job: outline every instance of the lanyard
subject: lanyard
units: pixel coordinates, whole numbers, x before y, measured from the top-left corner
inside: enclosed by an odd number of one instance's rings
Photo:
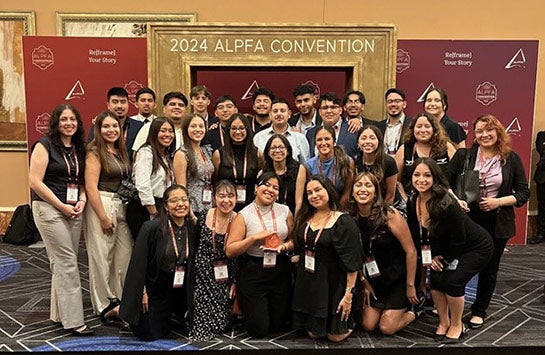
[[[336,182],[336,158],[333,158],[333,166],[332,175],[332,179],[331,179],[334,186],[335,186]],[[322,174],[323,176],[322,167],[322,163],[319,157],[318,158],[318,164],[319,174]]]
[[[109,152],[115,163],[118,167],[120,170],[120,177],[122,178],[125,176],[124,171],[125,171],[119,162],[117,157],[113,152],[109,151]],[[129,174],[129,168],[127,165],[127,177]]]
[[[487,189],[486,183],[486,179],[490,173],[491,169],[495,165],[497,160],[493,157],[489,164],[489,165],[488,169],[484,172],[480,170],[485,168],[485,163],[484,158],[481,153],[480,149],[479,148],[478,155],[478,159],[480,167],[479,171],[480,171],[480,176],[482,183],[482,188]],[[486,193],[488,192],[487,190]]]
[[[202,160],[203,164],[203,168],[205,171],[205,172],[204,176],[205,182],[209,183],[211,179],[212,169],[208,169],[210,168],[209,163],[208,165],[209,160],[207,160],[207,156],[205,155],[202,147],[200,147],[199,150],[200,156]]]
[[[372,245],[373,243],[371,237],[370,235],[368,245],[368,250],[364,250],[367,254],[367,256],[372,257],[373,254],[372,249]],[[362,219],[359,213],[358,213],[357,217],[360,230],[361,230],[361,227]],[[368,221],[364,221],[367,225],[368,226]],[[363,231],[361,231],[361,235],[363,236]],[[367,227],[364,229],[368,229],[368,227]],[[363,248],[363,245],[362,246]]]
[[[322,225],[315,239],[314,240],[314,246],[312,249],[314,250],[322,234],[323,230],[327,224],[333,212],[331,211],[330,211],[327,216]],[[307,221],[307,225],[305,229],[304,236],[304,243],[306,247],[310,248],[307,244],[307,238],[308,230],[312,221],[312,219],[311,219]]]
[[[70,158],[70,163],[68,160],[66,156],[67,154],[63,152],[63,157],[65,161],[67,167],[68,177],[70,178],[72,177],[71,170],[71,163],[74,164],[75,162],[75,179],[73,180],[77,181],[77,178],[79,174],[79,165],[77,155],[74,148],[72,148],[72,152],[74,155],[74,160],[73,162],[69,153],[68,156],[69,160]]]
[[[256,203],[254,201],[254,206],[259,219],[264,231],[268,230],[267,229],[262,215]],[[274,209],[274,203],[271,207],[271,216],[273,224],[273,230],[276,234],[277,230],[277,227],[275,214]]]
[[[215,243],[216,229],[217,209],[218,208],[216,208],[213,215],[212,226],[212,240],[213,252],[215,256],[216,250]],[[233,217],[232,211],[229,217],[226,232],[224,238],[224,240],[228,239],[229,234]]]
[[[424,221],[423,221],[421,205],[421,201],[420,197],[417,197],[417,206],[419,217],[420,215],[419,219],[418,224],[419,222],[419,230],[420,240],[421,246],[424,242],[423,241],[423,231],[422,226]],[[428,237],[428,244],[429,242],[429,235]]]
[[[246,174],[247,166],[247,152],[245,151],[244,155],[243,172],[242,181],[242,185],[246,184],[245,183]],[[237,181],[236,163],[234,153],[233,156],[233,164],[232,169],[233,167],[233,172],[234,180]]]
[[[169,225],[169,228],[172,240],[174,250],[176,257],[176,264],[179,265],[183,260],[179,261],[179,253],[178,248],[175,237],[175,234],[172,226],[170,220],[168,221]],[[189,256],[189,242],[188,237],[187,230],[185,230],[186,241],[185,245],[186,247],[185,258],[186,260]]]

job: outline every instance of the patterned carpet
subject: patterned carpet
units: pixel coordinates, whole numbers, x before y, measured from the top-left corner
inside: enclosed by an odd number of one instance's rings
[[[172,332],[167,339],[151,342],[143,342],[126,333],[120,333],[119,328],[111,324],[103,325],[92,313],[88,290],[88,279],[87,256],[82,242],[80,253],[80,267],[84,288],[84,303],[86,320],[95,332],[95,336],[87,338],[74,337],[65,332],[60,325],[48,320],[50,273],[45,249],[0,244],[0,351],[146,351],[169,350],[222,350],[231,349],[254,350],[311,349],[352,350],[365,348],[398,350],[407,348],[426,349],[444,347],[431,339],[437,323],[437,318],[424,315],[406,329],[393,336],[384,336],[378,333],[357,332],[346,341],[339,344],[333,344],[326,341],[314,341],[297,332],[277,334],[265,339],[253,339],[240,326],[210,342],[193,344],[182,332]],[[463,342],[449,347],[487,348],[502,352],[512,348],[526,347],[525,353],[539,351],[545,346],[545,302],[544,295],[545,273],[545,243],[534,246],[510,246],[504,255],[497,288],[483,329],[467,331]],[[473,279],[466,289],[467,300],[471,300],[474,296],[476,283]]]

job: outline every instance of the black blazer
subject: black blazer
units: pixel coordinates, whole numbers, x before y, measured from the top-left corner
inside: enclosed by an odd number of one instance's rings
[[[513,195],[516,199],[515,207],[520,207],[526,203],[530,196],[530,192],[524,167],[517,153],[511,151],[502,168],[502,182],[497,197]],[[471,147],[458,149],[449,164],[449,182],[452,189],[455,185],[457,176],[462,172],[466,158],[466,151],[469,156],[469,169],[474,169],[476,160],[478,144]],[[513,206],[503,206],[497,209],[496,222],[495,237],[501,239],[507,239],[515,236],[515,216]],[[476,205],[469,208],[480,208]]]
[[[545,184],[545,131],[539,131],[536,137],[535,145],[540,157],[539,161],[538,161],[534,176],[534,181],[538,184]]]
[[[123,296],[119,314],[122,319],[130,324],[138,324],[142,310],[142,301],[144,285],[148,284],[152,284],[156,282],[160,271],[167,242],[171,242],[171,238],[164,238],[160,218],[155,219],[144,223],[136,239],[128,269],[123,290]],[[189,248],[189,259],[187,263],[187,302],[190,318],[192,318],[194,287],[194,256],[197,249],[196,236],[196,227],[190,224],[188,226]]]

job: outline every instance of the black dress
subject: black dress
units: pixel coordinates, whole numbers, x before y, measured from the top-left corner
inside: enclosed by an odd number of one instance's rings
[[[231,304],[229,298],[230,287],[235,281],[237,265],[236,259],[228,259],[224,252],[225,242],[225,234],[216,234],[214,240],[214,245],[212,241],[212,231],[207,227],[205,222],[208,211],[203,211],[200,215],[198,221],[198,231],[199,241],[197,251],[195,258],[195,303],[192,327],[190,334],[190,338],[195,341],[207,341],[212,339],[226,328],[228,324],[231,308]],[[216,281],[214,273],[214,263],[218,261],[227,263],[229,277],[226,281],[220,282]]]
[[[359,217],[358,221],[364,254],[367,257],[371,256],[375,258],[380,272],[380,276],[372,278],[366,275],[375,292],[376,300],[371,297],[370,303],[372,307],[383,309],[405,309],[409,304],[406,294],[406,255],[398,239],[393,235],[389,229],[379,237],[371,240],[371,228],[367,217]]]
[[[304,260],[305,252],[304,236],[306,224],[298,228],[296,235],[297,250],[300,257],[296,272],[294,296],[292,304],[293,316],[293,325],[295,329],[305,329],[320,337],[330,334],[343,334],[354,328],[354,317],[352,311],[348,321],[341,321],[341,313],[336,313],[337,308],[345,293],[347,272],[355,272],[362,269],[363,261],[362,251],[358,228],[353,218],[346,214],[342,214],[331,228],[324,229],[315,249],[315,272],[311,273],[305,270]],[[314,246],[314,242],[319,230],[314,231],[309,227],[307,238],[307,245]]]
[[[232,146],[236,171],[236,179],[233,172],[233,168],[232,164],[226,164],[225,153],[223,147],[219,148],[220,160],[220,164],[218,174],[218,180],[226,179],[232,181],[238,186],[246,186],[246,198],[245,203],[237,203],[234,209],[237,212],[247,205],[251,204],[255,197],[255,191],[256,179],[259,168],[257,160],[252,164],[248,161],[245,175],[243,171],[246,145],[233,145]]]

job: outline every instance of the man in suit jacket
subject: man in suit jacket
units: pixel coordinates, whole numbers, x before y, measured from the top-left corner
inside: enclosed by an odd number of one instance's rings
[[[538,207],[537,220],[537,232],[535,237],[529,242],[532,244],[536,244],[545,241],[545,131],[541,131],[537,134],[535,143],[536,149],[540,155],[540,159],[538,162],[535,173],[534,178],[536,185]]]
[[[388,116],[385,120],[378,122],[377,126],[383,134],[385,152],[389,155],[394,156],[399,148],[403,143],[403,138],[410,124],[411,119],[405,115],[404,110],[406,107],[406,96],[403,90],[396,88],[389,88],[385,94],[385,102]]]
[[[357,141],[358,137],[357,133],[349,133],[349,125],[347,121],[341,118],[342,109],[341,104],[341,100],[335,93],[331,92],[325,94],[320,97],[319,111],[324,125],[333,127],[336,133],[336,144],[343,146],[350,157],[354,157],[357,153],[358,147]],[[315,142],[314,138],[317,127],[313,127],[306,134],[309,144],[311,157],[315,155]]]

